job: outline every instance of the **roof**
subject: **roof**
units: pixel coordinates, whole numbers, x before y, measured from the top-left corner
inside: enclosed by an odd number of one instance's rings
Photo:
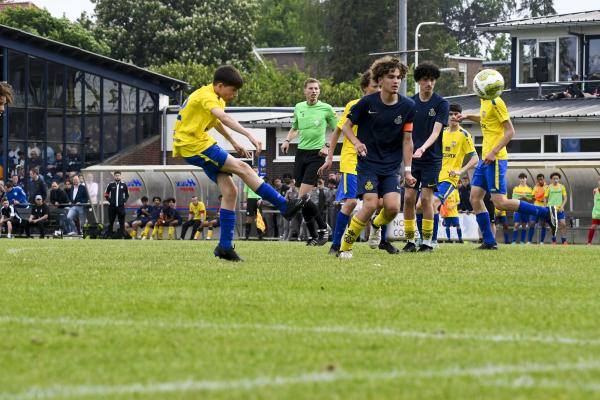
[[[30,2],[15,2],[11,3],[0,3],[0,10],[7,8],[33,8],[40,9],[34,3]]]
[[[512,120],[529,121],[533,122],[551,120],[563,120],[567,121],[580,120],[600,120],[600,98],[569,99],[555,100],[537,100],[537,89],[512,91],[507,89],[502,96],[508,107]],[[288,116],[242,122],[243,126],[251,128],[292,128],[293,115]],[[451,103],[460,103],[463,108],[463,113],[470,114],[479,114],[480,100],[476,95],[461,95],[445,97]],[[554,88],[545,90],[544,94],[561,90],[555,86]]]
[[[128,76],[134,80],[143,81],[154,86],[155,91],[160,88],[159,92],[173,94],[177,91],[187,89],[190,85],[186,82],[169,77],[137,66],[132,64],[117,60],[70,45],[49,39],[23,31],[19,29],[0,24],[0,46],[29,54],[33,54],[45,59],[59,63],[63,63],[84,71],[99,74],[98,68],[103,68],[108,74],[103,74],[116,80],[122,80],[114,76]],[[142,82],[132,83],[137,84]]]
[[[306,53],[306,48],[304,47],[275,47],[271,48],[256,48],[256,50],[259,54],[263,55],[274,54],[297,54]]]
[[[445,54],[444,56],[449,59],[456,60],[475,61],[483,61],[487,60],[485,58],[468,56],[458,55],[449,54]]]
[[[479,31],[494,32],[506,32],[516,30],[522,28],[530,28],[549,25],[558,26],[564,25],[573,26],[600,25],[600,10],[593,11],[589,11],[572,13],[528,18],[477,24],[475,29]]]

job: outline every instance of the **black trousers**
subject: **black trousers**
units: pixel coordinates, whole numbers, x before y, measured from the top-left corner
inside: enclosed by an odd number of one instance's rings
[[[119,231],[124,238],[124,232],[125,218],[126,212],[124,206],[115,207],[117,206],[108,205],[108,209],[109,223],[106,228],[105,233],[105,237],[112,236],[113,230],[113,225],[117,217],[120,226]]]
[[[202,222],[201,220],[188,220],[182,224],[181,236],[180,237],[185,240],[185,236],[189,227],[192,226],[192,231],[191,235],[190,240],[194,239],[194,236],[196,232],[199,228],[201,226]]]
[[[38,229],[40,238],[44,238],[45,236],[45,231],[47,224],[47,220],[39,221],[36,223],[31,223],[27,220],[23,220],[22,223],[23,228],[27,237],[31,237],[31,230],[32,228],[36,228]]]

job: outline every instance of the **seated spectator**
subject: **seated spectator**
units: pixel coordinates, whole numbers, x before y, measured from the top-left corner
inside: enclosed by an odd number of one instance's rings
[[[138,237],[137,229],[140,227],[145,227],[150,220],[151,216],[149,209],[149,200],[147,196],[143,196],[141,199],[141,205],[136,211],[136,218],[133,220],[125,223],[125,229],[132,239],[137,239]]]
[[[162,199],[158,196],[153,196],[153,205],[148,208],[148,212],[150,213],[150,218],[146,224],[141,236],[141,240],[152,239],[154,238],[155,234],[158,235],[158,230],[155,232],[154,228],[157,223],[162,220],[162,205],[161,207]]]
[[[589,93],[585,93],[581,90],[579,80],[579,75],[573,75],[572,78],[573,82],[566,87],[564,91],[558,92],[550,93],[544,96],[547,100],[554,100],[568,98],[576,98],[593,97],[597,97],[594,95]]]
[[[67,214],[68,231],[66,235],[74,235],[83,231],[83,226],[86,221],[87,207],[89,204],[89,198],[85,186],[80,184],[79,177],[75,174],[72,181],[73,184],[71,189],[66,191],[71,206]],[[78,227],[75,223],[76,217],[78,220]]]
[[[206,208],[203,202],[199,200],[197,196],[193,196],[189,204],[189,208],[188,219],[184,224],[183,222],[180,239],[184,241],[187,231],[191,225],[192,231],[190,236],[190,240],[195,238],[196,232],[201,232],[202,230],[204,221],[206,217]]]
[[[30,178],[27,187],[27,193],[31,204],[35,203],[34,199],[38,196],[40,196],[45,200],[47,196],[47,187],[45,182],[39,174],[39,167],[35,167],[30,169]]]
[[[5,185],[6,191],[5,195],[10,205],[13,205],[17,207],[27,208],[29,204],[28,203],[26,194],[24,190],[19,186],[14,186],[13,182],[9,182]]]
[[[213,235],[214,229],[215,228],[220,227],[220,207],[221,201],[223,196],[219,194],[218,199],[219,208],[217,208],[215,217],[207,222],[208,226],[208,233],[206,239],[207,240],[211,240]],[[195,239],[199,239],[199,237],[195,237]]]
[[[176,208],[176,198],[171,198],[166,200],[165,209],[164,211],[165,217],[164,225],[168,227],[168,235],[167,239],[172,241],[175,237],[175,232],[176,226],[181,225],[182,219],[179,213]]]
[[[12,238],[13,229],[17,229],[20,225],[22,220],[14,206],[10,204],[8,199],[4,199],[2,203],[2,207],[0,211],[0,236],[2,228],[6,223],[7,229],[7,238]]]
[[[48,206],[44,202],[42,196],[37,195],[34,200],[34,204],[31,210],[31,214],[28,220],[24,225],[26,235],[29,239],[31,236],[31,228],[36,227],[39,232],[39,236],[42,240],[45,236],[45,230],[48,223],[50,210]]]

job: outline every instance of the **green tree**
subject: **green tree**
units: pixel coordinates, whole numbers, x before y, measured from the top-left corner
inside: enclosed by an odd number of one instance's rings
[[[97,24],[95,33],[111,46],[111,54],[114,58],[130,61],[140,66],[159,65],[172,61],[193,62],[209,65],[228,63],[247,64],[251,55],[258,8],[256,0],[175,0],[92,0],[95,4],[95,9]]]
[[[256,30],[255,41],[257,47],[280,47],[305,46],[307,41],[305,28],[306,12],[311,2],[305,0],[260,0],[260,5],[259,18]]]
[[[40,36],[60,42],[75,46],[93,52],[105,55],[110,54],[110,49],[108,45],[101,40],[96,39],[92,33],[79,23],[74,23],[65,18],[54,18],[46,9],[26,8],[5,8],[0,13],[0,24],[10,26]]]
[[[501,34],[497,36],[492,47],[490,51],[489,58],[491,60],[507,60],[510,58],[511,46],[510,37],[506,34]]]
[[[518,10],[525,18],[531,17],[535,17],[551,15],[556,14],[556,10],[554,9],[553,0],[522,0]]]

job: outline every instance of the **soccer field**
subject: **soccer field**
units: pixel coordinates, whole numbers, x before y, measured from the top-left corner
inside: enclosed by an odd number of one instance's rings
[[[0,399],[132,399],[249,399],[424,399],[501,399],[600,398],[600,254],[596,246],[501,246],[498,252],[477,252],[474,244],[444,245],[433,254],[388,255],[358,243],[352,261],[329,257],[326,249],[285,242],[238,242],[237,249],[246,262],[232,264],[212,258],[213,242],[30,240],[1,240],[0,248]]]

